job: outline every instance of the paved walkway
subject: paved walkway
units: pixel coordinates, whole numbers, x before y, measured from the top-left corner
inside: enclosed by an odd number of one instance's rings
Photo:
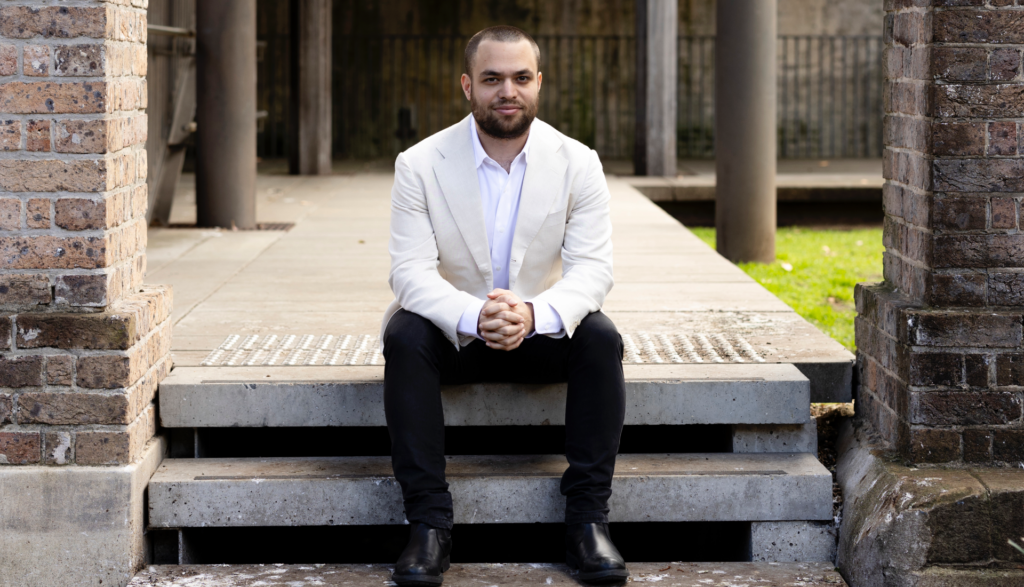
[[[263,223],[295,223],[289,231],[234,231],[191,229],[150,229],[147,282],[173,284],[175,293],[172,355],[177,366],[199,365],[231,335],[252,336],[257,347],[277,334],[276,345],[289,335],[336,336],[331,351],[345,335],[376,337],[381,316],[392,297],[387,281],[389,265],[387,248],[391,173],[371,172],[323,177],[258,176],[258,220]],[[623,333],[631,334],[633,362],[702,362],[795,363],[812,381],[812,397],[817,401],[846,400],[853,356],[689,232],[622,179],[610,177],[616,284],[603,308]],[[193,177],[184,176],[172,216],[173,223],[194,222]],[[216,359],[223,364],[239,345]]]

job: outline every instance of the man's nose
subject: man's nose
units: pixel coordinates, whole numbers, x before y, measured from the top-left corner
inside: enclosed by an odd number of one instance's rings
[[[503,98],[508,97],[515,97],[517,92],[515,85],[511,79],[506,79],[500,86],[498,92],[498,96]]]

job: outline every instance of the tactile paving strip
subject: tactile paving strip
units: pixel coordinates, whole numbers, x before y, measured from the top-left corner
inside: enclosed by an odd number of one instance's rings
[[[380,352],[376,335],[289,334],[285,335],[249,335],[231,334],[201,362],[202,366],[332,366],[383,365],[384,359]],[[624,364],[677,363],[764,363],[765,359],[743,336],[718,332],[676,333],[663,332],[651,333],[641,331],[621,334],[625,348],[623,360]]]

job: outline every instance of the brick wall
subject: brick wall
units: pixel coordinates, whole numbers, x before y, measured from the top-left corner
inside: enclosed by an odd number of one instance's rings
[[[1024,233],[1020,232],[1021,201],[1024,191],[1024,85],[1021,63],[1024,50],[1024,0],[886,0],[884,207],[884,284],[857,286],[857,339],[860,376],[858,411],[889,444],[913,462],[1009,462],[1024,459],[1024,423],[1021,418],[1024,383]]]
[[[158,381],[170,370],[170,289],[141,285],[145,270],[147,186],[146,131],[146,0],[22,1],[0,3],[0,466],[25,464],[86,465],[131,463],[154,434],[156,425],[154,398]]]

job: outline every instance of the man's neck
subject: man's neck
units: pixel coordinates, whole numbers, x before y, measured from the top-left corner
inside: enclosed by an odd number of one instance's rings
[[[473,123],[476,125],[476,130],[482,147],[487,155],[501,166],[506,172],[510,172],[511,163],[522,151],[527,141],[529,134],[529,129],[519,137],[512,139],[498,139],[491,136],[484,132],[480,127],[478,122],[474,119]]]

